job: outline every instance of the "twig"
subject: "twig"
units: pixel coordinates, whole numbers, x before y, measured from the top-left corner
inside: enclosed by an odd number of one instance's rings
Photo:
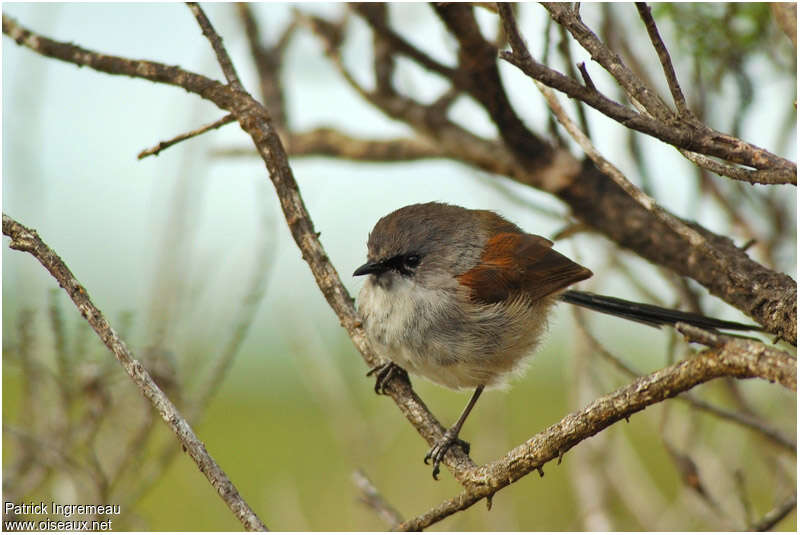
[[[694,116],[687,106],[685,98],[682,91],[675,72],[667,49],[659,33],[651,12],[650,8],[645,2],[637,2],[636,6],[640,16],[644,23],[653,45],[657,53],[663,69],[670,90],[678,112],[679,117],[686,120],[695,120]]]
[[[736,412],[713,405],[689,393],[678,396],[679,400],[685,401],[695,408],[709,413],[723,420],[727,420],[731,422],[760,433],[775,444],[792,453],[796,454],[797,446],[796,441],[786,434],[779,430],[767,425],[760,419],[749,415],[745,413]]]
[[[230,58],[222,43],[222,39],[213,28],[204,12],[198,3],[192,2],[187,2],[187,5],[192,12],[201,28],[204,35],[211,44],[224,75],[230,86],[236,90],[243,91],[243,87]]]
[[[753,531],[767,531],[771,529],[796,508],[797,498],[796,494],[791,494],[780,504],[770,511],[759,520],[754,523],[749,529]]]
[[[458,59],[459,71],[467,82],[464,88],[466,92],[482,105],[497,128],[499,136],[518,161],[528,166],[541,166],[553,162],[557,154],[549,142],[535,134],[527,127],[511,104],[499,73],[496,48],[484,38],[475,17],[473,8],[466,3],[432,3],[433,9],[450,32],[458,40]]]
[[[283,89],[281,82],[281,72],[283,64],[283,55],[298,25],[296,19],[292,20],[272,46],[262,45],[259,27],[249,3],[240,1],[236,6],[244,27],[250,49],[259,76],[260,92],[264,103],[271,111],[275,124],[282,136],[288,132],[286,107]]]
[[[540,169],[529,169],[519,164],[503,144],[479,137],[451,121],[443,114],[440,106],[425,106],[407,97],[386,90],[382,92],[369,91],[357,81],[343,64],[335,39],[336,33],[325,26],[330,24],[323,20],[297,11],[297,18],[305,25],[324,43],[327,54],[346,82],[363,98],[391,117],[406,122],[424,139],[435,140],[434,146],[445,153],[446,157],[455,158],[488,172],[521,178],[525,176],[528,183],[535,181]]]
[[[380,35],[397,54],[401,54],[411,59],[424,68],[462,86],[457,70],[442,64],[414,46],[389,26],[384,18],[376,10],[371,10],[367,4],[361,3],[351,3],[348,7],[363,18],[372,28],[376,35]]]
[[[545,22],[544,39],[541,55],[543,64],[548,64],[550,60],[552,28],[554,23],[552,19],[548,17]],[[554,139],[559,147],[565,147],[566,143],[560,133],[555,120],[552,114],[547,114],[547,131],[549,136]],[[505,20],[501,16],[500,24],[507,43],[508,45],[508,35],[503,25]]]
[[[585,62],[581,62],[577,64],[581,75],[585,85],[588,89],[593,91],[597,91],[596,87],[588,72],[586,68]]]
[[[567,72],[569,76],[576,77],[575,66],[572,57],[568,35],[564,27],[559,25],[560,40],[557,48],[561,53],[564,58],[564,62],[568,70]],[[581,101],[576,99],[574,103],[575,108],[581,128],[585,133],[590,140],[592,137],[585,111],[584,105]],[[586,71],[584,62],[580,62],[578,66],[582,77],[587,87],[593,87],[592,81]]]
[[[22,225],[4,213],[2,219],[3,234],[11,238],[10,248],[32,254],[51,274],[70,297],[82,315],[92,327],[106,346],[112,351],[126,372],[176,435],[185,451],[190,455],[200,470],[246,529],[265,531],[266,527],[239,494],[237,489],[207,451],[205,446],[169,399],[164,394],[141,364],[135,358],[90,299],[87,293],[58,255],[43,242],[35,231]]]
[[[402,523],[403,519],[399,512],[385,500],[381,494],[366,475],[361,469],[356,469],[352,475],[352,480],[354,484],[360,492],[359,496],[359,500],[371,509],[375,511],[382,520],[391,528]]]
[[[157,155],[163,150],[173,145],[194,137],[198,136],[208,131],[236,121],[236,119],[232,114],[228,114],[215,122],[175,137],[169,140],[160,142],[158,145],[142,151],[137,155],[137,159],[142,159],[148,156],[153,156]]]
[[[747,169],[718,162],[706,156],[683,149],[678,149],[682,155],[697,165],[703,168],[711,171],[721,176],[725,176],[732,179],[753,184],[768,184],[772,185],[785,184],[792,184],[796,185],[796,173],[790,169],[784,168],[756,169]]]
[[[796,391],[797,369],[797,360],[791,355],[783,351],[767,346],[760,341],[723,335],[682,323],[676,323],[676,329],[690,342],[695,342],[711,347],[718,353],[720,358],[728,359],[731,364],[745,365],[757,376],[772,382],[777,382],[788,389]]]

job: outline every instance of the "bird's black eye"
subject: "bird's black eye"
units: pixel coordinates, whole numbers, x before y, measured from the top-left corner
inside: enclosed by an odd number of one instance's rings
[[[405,276],[409,276],[413,275],[414,269],[420,264],[421,258],[420,254],[411,253],[407,254],[399,254],[383,262],[387,269],[391,269]]]
[[[416,254],[410,254],[405,256],[403,262],[406,267],[410,268],[414,268],[418,266],[420,262],[420,256]]]

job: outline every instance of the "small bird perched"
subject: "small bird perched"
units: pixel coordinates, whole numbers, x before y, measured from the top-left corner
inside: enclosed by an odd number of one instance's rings
[[[458,437],[460,429],[484,388],[502,385],[530,357],[546,330],[548,313],[558,300],[658,327],[682,322],[709,329],[760,330],[756,327],[565,288],[592,276],[592,272],[552,249],[552,241],[525,231],[493,212],[433,202],[402,207],[379,220],[369,236],[367,262],[354,271],[354,276],[369,275],[359,294],[358,309],[371,345],[387,362],[369,372],[377,374],[375,392],[382,392],[391,375],[405,370],[452,389],[476,389],[458,420],[424,457],[433,463],[433,476],[436,480],[440,463],[449,448],[458,443],[467,454],[470,446]]]

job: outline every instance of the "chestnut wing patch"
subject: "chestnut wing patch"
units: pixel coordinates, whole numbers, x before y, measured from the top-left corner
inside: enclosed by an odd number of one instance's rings
[[[486,247],[478,265],[457,277],[461,284],[471,288],[473,300],[486,303],[496,303],[516,294],[525,293],[535,300],[547,296],[572,284],[590,277],[592,272],[552,249],[552,242],[534,234],[502,233],[496,235],[487,241]]]

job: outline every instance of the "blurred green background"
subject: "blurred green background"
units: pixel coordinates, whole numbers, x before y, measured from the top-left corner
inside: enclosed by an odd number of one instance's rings
[[[461,491],[447,471],[435,483],[422,459],[427,447],[388,398],[375,396],[364,365],[319,292],[288,233],[263,165],[257,160],[214,157],[214,149],[249,145],[235,124],[171,148],[157,157],[136,161],[138,151],[220,117],[220,111],[175,88],[100,74],[36,56],[3,39],[3,211],[32,227],[60,254],[107,317],[194,425],[199,437],[269,528],[281,530],[382,530],[386,526],[358,500],[351,474],[359,468],[406,518],[423,512]],[[3,240],[3,444],[4,500],[22,487],[24,500],[125,504],[115,528],[138,530],[238,530],[238,523],[46,272],[28,255],[9,250]],[[795,485],[795,456],[741,428],[671,400],[620,423],[567,453],[562,464],[548,463],[543,480],[534,474],[496,494],[491,512],[480,504],[433,527],[438,530],[581,530],[594,525],[592,499],[602,500],[616,530],[718,530],[745,525],[774,507]],[[360,284],[348,275],[363,262],[367,232],[381,215],[407,203],[435,200],[496,210],[530,231],[550,237],[565,226],[565,208],[543,193],[445,161],[369,165],[324,158],[292,159],[293,170],[327,252],[354,296]],[[525,374],[509,390],[486,393],[462,431],[476,463],[488,462],[597,397],[629,382],[575,334],[574,317],[562,305],[552,319],[550,336]],[[211,50],[183,4],[82,4],[44,5],[4,3],[3,12],[42,34],[112,54],[155,60],[220,77]],[[355,135],[385,137],[408,134],[408,128],[377,113],[345,87],[310,34],[298,31],[286,53],[285,85],[293,129],[332,124]],[[718,206],[700,196],[688,162],[653,140],[641,141],[653,164],[649,170],[653,195],[671,211],[725,233],[731,226]],[[621,263],[667,304],[673,297],[656,269],[594,236],[579,235],[558,242],[557,248],[598,273],[588,288],[634,299],[643,298],[616,269]],[[784,121],[786,94],[794,94],[794,78],[757,56],[747,66],[769,79],[752,94],[751,113],[742,120],[742,137],[762,147],[786,146],[786,157],[796,158],[794,129],[764,128],[756,118]],[[685,352],[669,334],[612,319],[591,317],[591,329],[609,349],[643,372],[654,371]],[[750,380],[730,385],[721,380],[697,389],[702,398],[736,408],[741,401],[794,438],[796,434],[796,399],[780,388]],[[397,24],[434,54],[448,59],[455,49],[425,5],[392,6]],[[247,88],[258,86],[234,6],[209,4],[206,11],[228,47]],[[420,396],[444,424],[453,423],[469,396],[411,378]],[[530,124],[544,125],[547,112],[527,79],[504,65],[510,95]],[[590,114],[598,148],[633,177],[638,175],[622,133]],[[370,33],[355,20],[344,52],[357,75],[369,77]],[[268,40],[275,38],[291,17],[289,4],[254,5]],[[532,50],[541,50],[542,8],[525,5],[519,20]],[[431,101],[440,89],[436,81],[408,68],[397,83]],[[492,124],[464,98],[452,112],[479,134],[492,135]],[[683,483],[676,450],[696,461],[706,496]],[[723,78],[713,116],[728,117],[737,104],[735,83]],[[236,356],[207,408],[199,401],[227,357]],[[718,300],[703,300],[706,313],[737,320],[743,317]],[[795,273],[796,247],[778,248],[777,268]],[[335,17],[342,5],[302,4],[302,10]],[[599,6],[585,6],[583,14],[590,24],[601,16]],[[793,532],[797,521],[793,512],[777,527]],[[795,214],[795,189],[786,186],[786,200]],[[491,14],[478,9],[481,24],[493,25]],[[619,6],[621,21],[636,14]],[[20,462],[35,459],[38,471]]]

